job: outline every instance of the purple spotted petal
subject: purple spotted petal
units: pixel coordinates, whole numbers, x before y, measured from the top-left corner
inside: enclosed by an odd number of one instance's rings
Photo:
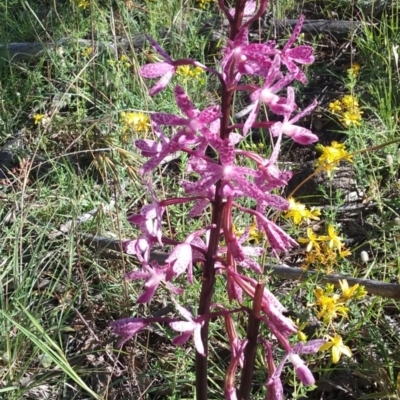
[[[305,128],[294,125],[287,123],[282,125],[284,126],[283,127],[282,132],[287,135],[291,137],[294,141],[303,145],[308,145],[313,143],[319,140],[319,138],[309,130]]]
[[[243,129],[243,136],[246,136],[247,134],[250,130],[258,115],[259,109],[259,100],[255,99],[253,103],[253,107],[248,117],[245,122]],[[256,90],[258,91],[254,92],[255,96],[259,96],[261,94],[262,90]]]
[[[297,23],[293,31],[291,36],[288,40],[284,47],[283,51],[289,49],[296,40],[300,33],[305,17],[304,15],[301,15],[299,18]]]
[[[125,274],[125,279],[132,280],[136,280],[145,279],[149,277],[149,273],[145,271],[137,270],[136,271],[132,271]]]
[[[165,74],[149,91],[150,96],[153,96],[157,94],[163,90],[168,84],[174,75],[177,68],[173,67],[168,71]]]
[[[174,70],[174,67],[169,64],[170,63],[162,62],[158,62],[154,63],[146,64],[139,69],[139,73],[142,77],[150,79],[157,78],[166,74]]]
[[[298,246],[298,243],[287,234],[279,227],[271,221],[269,221],[265,218],[262,225],[264,229],[267,236],[269,242],[271,246],[274,251],[279,251],[286,252],[292,248]]]
[[[171,114],[163,113],[155,113],[151,114],[151,120],[156,123],[161,125],[174,126],[180,126],[185,125],[187,124],[187,120],[181,117],[176,116]]]
[[[157,52],[159,54],[166,60],[171,63],[173,62],[169,55],[164,51],[161,47],[153,38],[148,35],[146,35],[147,40],[149,41],[151,45]]]
[[[322,345],[326,343],[326,339],[315,339],[309,341],[305,343],[300,342],[293,346],[293,352],[297,353],[298,354],[313,354],[317,352]]]
[[[183,243],[176,246],[170,255],[165,262],[173,264],[172,269],[176,276],[178,276],[187,271],[188,267],[190,270],[192,266],[192,249],[190,245],[191,244]]]
[[[212,106],[208,107],[199,113],[201,114],[198,115],[198,119],[201,124],[208,124],[216,120],[220,117],[220,106],[215,105],[217,106]]]
[[[248,40],[248,30],[245,26],[245,28],[241,28],[234,38],[234,43],[235,47],[242,47],[246,45],[248,45],[249,41]]]
[[[145,289],[143,293],[137,298],[136,303],[140,304],[144,304],[147,303],[151,301],[158,287],[158,285],[152,285],[154,286],[145,287]]]
[[[278,210],[288,210],[289,206],[289,205],[288,201],[280,196],[268,193],[264,193],[263,200],[264,201],[270,206]]]
[[[199,112],[199,111],[193,104],[184,90],[181,86],[177,85],[174,90],[176,102],[179,108],[191,119],[192,119],[198,116]]]
[[[198,325],[194,331],[193,333],[194,343],[196,349],[198,353],[204,356],[205,355],[205,351],[201,336],[201,326],[199,323]]]
[[[115,321],[110,324],[112,330],[114,334],[121,336],[121,341],[118,343],[121,348],[123,344],[147,326],[149,324],[142,318],[126,318],[124,319],[120,319]]]
[[[302,64],[309,64],[314,62],[315,58],[313,54],[313,48],[310,46],[302,45],[295,48],[288,50],[287,53],[288,57],[297,63]]]
[[[193,322],[192,315],[188,310],[183,307],[173,298],[172,299],[172,300],[175,305],[175,306],[181,315],[188,321]]]
[[[269,70],[267,76],[263,85],[263,89],[271,86],[275,80],[279,79],[283,76],[282,75],[280,71],[281,59],[279,55],[275,55]]]

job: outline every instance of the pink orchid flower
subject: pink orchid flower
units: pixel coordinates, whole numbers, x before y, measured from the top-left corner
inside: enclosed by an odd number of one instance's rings
[[[186,119],[175,115],[163,113],[155,113],[151,115],[151,119],[158,124],[168,126],[184,126],[183,130],[177,133],[183,132],[187,135],[188,139],[193,139],[196,143],[195,136],[196,132],[202,131],[203,128],[220,117],[220,106],[210,106],[200,112],[191,101],[181,86],[177,85],[174,90],[175,94],[175,99],[178,106],[187,117]]]
[[[141,166],[140,173],[142,174],[150,172],[158,166],[164,158],[182,149],[186,146],[194,144],[198,141],[193,135],[192,133],[187,134],[185,131],[181,131],[176,134],[170,139],[166,136],[157,123],[153,122],[152,123],[153,130],[155,134],[161,141],[159,142],[148,139],[140,139],[135,141],[135,145],[141,152],[144,157],[151,157],[148,161]]]
[[[174,64],[173,61],[166,52],[162,49],[158,43],[149,36],[145,35],[147,39],[158,54],[162,56],[166,60],[163,62],[159,62],[147,64],[140,68],[139,72],[142,77],[151,79],[161,77],[160,79],[149,91],[150,96],[153,96],[163,90],[168,84],[172,78],[175,73],[177,68]]]
[[[305,17],[304,15],[301,15],[293,31],[291,36],[280,53],[282,61],[286,66],[291,74],[295,74],[295,79],[299,81],[304,84],[307,82],[306,76],[302,71],[296,64],[310,64],[314,61],[313,50],[311,46],[302,45],[294,48],[290,48],[296,40],[300,33]]]
[[[180,314],[187,320],[185,321],[179,321],[170,323],[171,328],[176,331],[181,332],[181,335],[175,337],[172,342],[175,345],[182,346],[193,334],[195,348],[199,354],[205,356],[205,352],[203,343],[201,337],[201,329],[204,323],[199,317],[193,318],[192,314],[186,309],[178,304],[172,296],[172,301],[173,301]]]
[[[172,277],[171,268],[169,265],[161,268],[155,260],[149,264],[144,265],[142,270],[131,271],[125,275],[125,278],[129,280],[138,280],[145,279],[146,281],[144,287],[145,291],[137,298],[136,302],[140,304],[150,302],[154,295],[154,294],[161,282],[164,282],[167,287],[172,293],[177,294],[181,294],[183,290],[174,286],[167,281]]]
[[[295,125],[296,122],[306,115],[308,115],[317,105],[316,99],[312,104],[299,113],[294,117],[290,119],[291,112],[285,113],[283,122],[276,122],[270,129],[273,136],[278,136],[282,133],[287,136],[291,137],[294,141],[303,145],[307,145],[315,142],[319,140],[318,137],[309,130],[305,128]],[[287,102],[289,108],[294,105],[294,89],[291,87],[287,87]]]
[[[128,221],[133,224],[139,225],[140,229],[145,236],[153,237],[157,238],[158,242],[162,245],[162,218],[165,208],[162,204],[163,203],[158,201],[155,195],[150,182],[148,182],[147,186],[152,198],[153,202],[152,204],[143,206],[139,214],[132,215],[128,217]]]
[[[270,43],[263,44],[253,43],[249,44],[247,28],[242,28],[238,33],[233,41],[229,41],[225,50],[224,56],[221,63],[224,77],[228,77],[230,69],[233,63],[236,73],[233,82],[229,82],[231,85],[237,83],[241,78],[242,74],[253,74],[265,77],[271,66],[271,62],[270,55],[277,53],[270,45]]]
[[[150,323],[143,318],[123,318],[125,319],[120,319],[111,323],[110,325],[112,330],[114,334],[119,335],[121,338],[119,345],[121,348],[125,342],[126,342],[146,327]]]
[[[280,97],[275,93],[277,92],[292,82],[295,76],[292,74],[284,76],[280,73],[280,56],[276,55],[269,69],[266,77],[264,83],[261,88],[254,89],[250,97],[253,107],[243,127],[243,134],[245,137],[258,116],[260,102],[266,103],[274,114],[278,115],[284,115],[292,112],[297,106],[293,103],[286,102],[286,99]],[[252,90],[251,85],[246,85],[241,88]]]

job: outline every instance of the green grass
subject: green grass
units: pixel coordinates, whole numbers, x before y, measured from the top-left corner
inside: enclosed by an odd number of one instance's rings
[[[194,399],[194,351],[191,343],[182,348],[174,348],[169,342],[175,333],[167,327],[155,327],[142,333],[119,349],[117,339],[111,335],[108,324],[115,319],[137,315],[149,316],[164,306],[167,292],[160,289],[149,306],[136,305],[135,300],[142,291],[141,282],[124,282],[122,275],[138,266],[134,259],[118,252],[102,251],[82,242],[85,234],[98,235],[115,239],[134,238],[137,232],[126,222],[126,215],[137,212],[149,200],[141,185],[138,169],[143,161],[133,146],[133,140],[145,134],[123,129],[120,112],[178,112],[173,96],[172,85],[154,99],[149,98],[146,84],[137,73],[140,66],[148,62],[152,52],[149,45],[142,51],[131,46],[88,50],[94,41],[116,44],[122,36],[132,43],[134,35],[145,32],[157,39],[174,58],[193,57],[208,63],[206,36],[197,35],[201,23],[217,11],[214,4],[202,12],[194,1],[93,1],[88,9],[79,9],[76,3],[29,0],[24,2],[10,1],[0,5],[0,44],[27,41],[52,44],[40,57],[27,61],[0,57],[0,149],[19,132],[22,139],[17,151],[20,163],[0,185],[0,399],[11,400],[43,398],[54,399]],[[350,151],[366,150],[353,156],[357,180],[376,209],[365,217],[367,236],[350,247],[354,255],[338,266],[338,273],[389,282],[400,282],[399,233],[400,195],[398,144],[385,144],[398,138],[399,98],[399,67],[395,53],[400,33],[396,17],[399,5],[394,1],[394,12],[381,15],[379,27],[364,26],[354,43],[362,72],[353,89],[364,112],[362,126],[340,129]],[[339,364],[332,364],[329,353],[319,353],[306,359],[318,378],[318,391],[309,392],[297,382],[290,368],[284,368],[285,386],[293,399],[306,398],[339,399],[346,390],[359,399],[388,399],[400,396],[398,382],[400,369],[398,303],[379,297],[370,296],[350,305],[349,318],[335,319],[334,328],[355,353],[352,359],[343,357]],[[271,275],[267,284],[291,311],[291,317],[309,325],[304,329],[311,339],[334,331],[317,320],[314,291],[319,281],[289,282]],[[221,399],[225,369],[229,362],[229,350],[222,320],[211,323],[210,399]],[[193,220],[187,219],[188,205],[169,208],[164,231],[179,239],[209,223],[209,216]],[[179,182],[185,175],[186,158],[182,157],[174,168],[162,166],[154,184],[160,198],[184,194]],[[215,83],[212,79],[198,85],[176,76],[173,81],[186,86],[199,110],[219,98]],[[310,1],[299,3],[286,1],[275,12],[277,16],[294,15],[303,8],[330,17],[329,6]],[[265,359],[259,350],[253,399],[265,399]],[[339,223],[340,215],[335,210],[342,196],[326,191],[324,196],[334,211],[323,214],[322,222]],[[201,281],[197,278],[180,299],[195,310]],[[305,227],[294,227],[282,215],[279,220],[296,238],[305,236]],[[214,302],[227,304],[226,294],[222,279],[218,279]],[[333,78],[346,93],[347,74],[344,69]],[[239,228],[252,223],[238,214],[233,218]],[[360,250],[369,251],[370,261],[366,266],[359,259]],[[316,70],[332,77],[330,66],[318,65]],[[344,1],[342,13],[348,17],[354,10]],[[78,219],[89,211],[93,216],[82,223]],[[40,124],[33,122],[36,113],[45,116]],[[388,153],[395,159],[392,166],[386,165]],[[237,326],[239,334],[245,335],[244,323]],[[59,230],[69,222],[69,231]],[[315,69],[307,69],[312,80]]]

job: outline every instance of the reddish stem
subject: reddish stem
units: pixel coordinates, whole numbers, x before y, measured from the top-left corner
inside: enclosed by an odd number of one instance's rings
[[[258,283],[256,287],[253,302],[253,307],[249,317],[247,332],[247,337],[248,341],[244,353],[244,362],[239,390],[239,398],[242,400],[249,400],[251,391],[254,368],[259,330],[261,320],[259,319],[265,283]]]
[[[224,205],[221,196],[218,194],[221,183],[217,182],[216,189],[215,203],[213,204],[212,223],[215,227],[211,229],[206,261],[203,266],[202,285],[199,302],[198,315],[209,314],[212,297],[214,292],[215,278],[215,257],[218,248],[222,219],[223,209]],[[207,356],[208,352],[208,341],[209,321],[206,320],[201,330],[201,336],[205,351],[205,357],[196,352],[196,396],[197,400],[207,400],[208,396],[208,386],[207,382],[208,362]]]

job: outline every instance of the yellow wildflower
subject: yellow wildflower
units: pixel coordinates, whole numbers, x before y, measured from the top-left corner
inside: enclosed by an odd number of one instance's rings
[[[205,9],[208,7],[209,3],[213,2],[213,0],[197,0],[197,2],[200,8],[204,10]]]
[[[319,216],[321,215],[320,211],[313,208],[311,210],[307,210],[305,205],[295,201],[292,197],[288,199],[289,205],[289,209],[286,213],[286,216],[293,219],[294,224],[299,225],[303,220],[308,222],[312,219],[315,220],[319,220]]]
[[[348,308],[338,301],[339,299],[339,295],[326,292],[321,288],[316,288],[314,294],[316,298],[316,302],[310,305],[315,305],[320,308],[316,318],[323,319],[324,323],[329,323],[340,315],[341,316],[347,316]]]
[[[359,104],[357,99],[352,95],[344,95],[342,99],[341,100],[342,105],[349,110],[352,110],[359,107]]]
[[[350,300],[355,294],[359,286],[359,284],[355,284],[355,285],[351,287],[350,288],[346,279],[343,280],[339,280],[339,283],[342,291],[342,295],[341,300],[345,302]]]
[[[192,71],[192,76],[194,76],[195,77],[205,73],[205,72],[202,68],[198,67],[194,67]]]
[[[363,112],[358,109],[354,109],[350,111],[348,111],[343,113],[341,120],[347,127],[354,125],[360,126],[361,124],[362,116]]]
[[[302,269],[307,270],[310,266],[319,262],[320,254],[320,252],[313,250],[315,251],[306,252],[304,260],[301,266]]]
[[[307,342],[307,336],[304,332],[299,330],[297,333],[297,336],[300,341],[304,343]]]
[[[318,241],[321,241],[320,237],[317,236],[313,231],[311,227],[308,227],[307,230],[307,238],[300,238],[298,239],[299,243],[301,243],[308,244],[306,250],[308,252],[310,252],[313,247],[320,249],[320,245],[319,245]]]
[[[360,71],[361,67],[359,63],[353,63],[349,69],[347,71],[350,77],[350,78],[354,78],[358,76]]]
[[[317,159],[324,163],[330,163],[344,159],[350,162],[352,161],[352,156],[346,151],[344,143],[340,143],[333,141],[330,146],[324,146],[320,144],[316,146],[318,150],[322,152],[322,155]]]
[[[341,112],[342,110],[342,106],[340,100],[339,101],[338,99],[333,102],[329,103],[329,109],[331,113],[336,114]]]
[[[307,322],[305,322],[301,323],[299,319],[296,319],[295,323],[298,328],[297,332],[297,336],[300,341],[305,342],[307,341],[307,336],[303,331],[303,329],[307,326]]]
[[[366,296],[367,292],[367,291],[363,285],[359,285],[361,286],[358,286],[356,291],[353,297],[356,299],[360,299]]]
[[[238,229],[235,224],[232,224],[232,226],[233,232],[236,237],[242,236],[244,234],[245,230],[246,229]]]
[[[93,48],[92,47],[89,47],[85,48],[82,52],[83,57],[85,57],[85,58],[90,56],[93,52]]]
[[[339,255],[342,259],[343,258],[347,257],[352,254],[350,250],[343,247],[342,248],[339,253]]]
[[[182,65],[177,68],[177,74],[182,77],[184,82],[185,82],[192,78],[201,83],[204,79],[203,77],[204,73],[203,69],[199,67],[195,67],[188,65]]]
[[[85,9],[89,7],[90,5],[90,1],[88,0],[70,0],[70,4],[75,3],[78,8]]]
[[[344,143],[340,143],[333,141],[330,146],[324,146],[319,144],[315,147],[323,154],[318,158],[317,163],[317,167],[322,167],[327,172],[328,176],[331,176],[332,172],[337,169],[337,164],[342,160],[346,160],[352,163],[352,156],[346,151]]]
[[[347,346],[344,345],[341,336],[335,334],[334,337],[328,336],[329,340],[329,341],[325,343],[320,347],[319,351],[325,351],[331,349],[332,349],[332,362],[334,363],[338,363],[340,359],[342,354],[347,355],[345,356],[351,357],[352,355],[351,349]]]
[[[122,64],[124,67],[129,68],[130,68],[131,64],[128,57],[124,54],[122,54],[119,60]]]
[[[328,235],[326,236],[322,236],[321,235],[320,240],[328,241],[328,244],[330,248],[335,248],[339,250],[340,253],[342,247],[342,243],[341,239],[337,234],[333,225],[329,225],[328,228]]]
[[[132,112],[121,112],[120,117],[125,130],[131,129],[138,132],[147,132],[150,126],[148,117],[146,114],[139,112],[140,113]]]
[[[43,114],[34,114],[34,117],[33,115],[35,125],[39,125],[46,116]]]

